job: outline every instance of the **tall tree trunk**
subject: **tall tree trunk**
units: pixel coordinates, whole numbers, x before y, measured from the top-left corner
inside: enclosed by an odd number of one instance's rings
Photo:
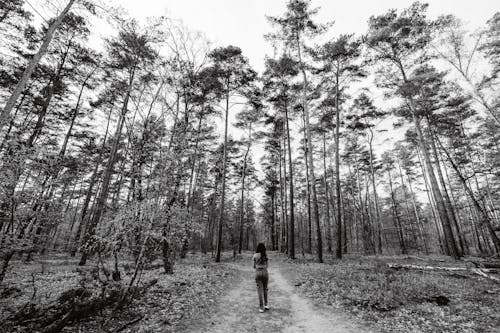
[[[437,211],[436,205],[432,191],[430,191],[429,187],[429,183],[425,166],[423,162],[421,156],[420,151],[417,146],[417,155],[421,169],[423,178],[424,178],[424,183],[428,199],[429,204],[433,215],[435,228],[436,228],[437,236],[440,248],[442,253],[447,253],[447,248],[442,240],[444,239],[442,230],[440,227],[441,225]]]
[[[228,125],[229,103],[229,92],[227,92],[226,95],[225,121],[224,141],[223,158],[222,183],[222,186],[220,206],[220,213],[218,226],[217,239],[217,244],[216,257],[215,262],[220,262],[221,258],[222,246],[222,242],[224,218],[225,202],[226,180],[227,158],[227,154],[228,146],[227,148],[228,138]]]
[[[427,170],[431,189],[433,192],[443,229],[446,245],[449,255],[456,259],[459,259],[461,255],[457,247],[453,233],[452,224],[451,219],[447,212],[446,206],[441,192],[440,192],[437,180],[435,175],[430,156],[423,133],[421,125],[421,119],[417,114],[417,107],[412,96],[407,97],[408,105],[412,115],[413,121],[417,134],[418,140],[425,164],[427,165]],[[408,80],[404,69],[402,63],[398,62],[397,64],[400,70],[404,84],[408,84]]]
[[[346,217],[346,204],[344,200],[344,196],[341,192],[341,200],[340,198],[341,206],[342,226],[342,243],[343,241],[342,248],[342,253],[344,254],[348,253],[348,245],[353,243],[352,242],[352,236],[350,239],[351,241],[348,241],[347,234],[347,221],[345,215]],[[352,231],[352,227],[351,225],[351,229]]]
[[[276,250],[277,246],[276,248],[275,229],[275,208],[274,210],[275,204],[275,192],[274,190],[271,194],[271,245],[272,243],[271,248],[273,251]]]
[[[290,132],[288,111],[288,107],[286,104],[285,107],[286,133],[287,139],[288,157],[289,177],[289,193],[290,207],[289,230],[289,245],[288,247],[289,251],[288,255],[290,259],[295,259],[295,216],[294,209],[295,211],[294,202],[293,171],[292,158],[291,147]]]
[[[88,242],[95,233],[95,230],[100,220],[105,208],[111,178],[114,172],[114,167],[124,124],[127,111],[128,111],[128,104],[134,81],[136,67],[133,67],[129,80],[127,91],[123,103],[117,127],[114,136],[113,143],[107,165],[104,173],[100,192],[96,204],[95,212],[89,222],[85,232],[84,243]],[[84,251],[84,252],[79,263],[80,266],[85,265],[90,251]]]
[[[277,166],[278,168],[278,172],[275,171],[279,178],[279,203],[276,199],[276,208],[275,206],[277,220],[279,221],[279,227],[277,231],[276,238],[278,241],[278,250],[281,252],[285,252],[283,235],[284,231],[284,221],[283,198],[283,181],[281,163],[282,165],[281,152],[281,147],[278,154],[278,160],[279,162]]]
[[[389,186],[391,194],[391,198],[394,217],[395,218],[398,235],[401,251],[402,254],[407,254],[406,242],[405,241],[401,223],[398,212],[393,188],[392,176],[390,170],[388,170]]]
[[[421,251],[418,243],[418,236],[415,229],[411,214],[410,213],[409,203],[410,199],[409,199],[405,183],[404,181],[402,169],[400,163],[398,162],[397,164],[402,188],[404,196],[406,214],[408,223],[411,229],[412,235],[414,240],[415,238],[415,245],[417,249],[417,251]]]
[[[470,223],[472,231],[473,232],[476,245],[476,248],[479,254],[485,254],[486,252],[482,246],[480,234],[478,229],[474,213],[472,207],[468,204],[467,208],[470,220]]]
[[[368,201],[363,201],[362,197],[361,182],[361,178],[359,166],[359,161],[357,160],[355,161],[356,175],[356,180],[360,213],[361,211],[362,221],[361,227],[363,242],[363,247],[364,253],[370,255],[375,253],[375,246],[373,243],[372,230],[372,226],[370,223],[370,217],[368,211]]]
[[[285,241],[286,254],[288,255],[289,251],[289,232],[288,205],[287,182],[287,167],[286,158],[287,152],[286,135],[283,131],[282,135],[283,143],[281,155],[283,159],[281,165],[283,169],[283,196],[284,200],[283,205],[284,228],[283,237]]]
[[[500,253],[500,240],[495,231],[493,227],[492,221],[489,215],[476,198],[474,193],[467,183],[466,178],[462,174],[459,168],[447,150],[438,138],[436,138],[438,143],[445,154],[452,167],[455,171],[466,192],[473,204],[476,209],[481,216],[482,222],[486,227],[490,235],[490,237],[496,249],[496,253]]]
[[[70,125],[63,140],[63,143],[57,157],[54,168],[49,173],[44,181],[44,184],[49,183],[49,185],[46,194],[41,193],[42,203],[37,203],[33,209],[35,216],[38,209],[47,211],[50,206],[50,201],[53,197],[56,189],[56,181],[63,167],[63,162],[66,152],[69,140],[72,135],[73,128],[80,109],[81,100],[85,86],[88,81],[95,71],[95,68],[85,78],[80,88],[76,104],[71,115]],[[55,79],[54,80],[58,80],[67,54],[69,50],[69,46],[62,61]],[[43,223],[40,223],[36,233],[37,237],[43,230]],[[44,114],[46,113],[50,100],[50,98],[44,106]]]
[[[340,111],[339,84],[339,76],[337,73],[336,78],[336,88],[335,86],[336,93],[335,102],[336,112],[335,135],[335,164],[336,186],[336,190],[337,210],[336,214],[337,226],[337,239],[336,258],[342,259],[342,242],[344,241],[342,235],[342,229],[341,198],[340,171]]]
[[[60,80],[61,74],[68,55],[71,44],[69,43],[66,48],[58,65],[55,75],[50,79],[48,84],[45,87],[45,97],[41,108],[37,113],[37,119],[33,131],[23,144],[27,151],[33,147],[36,140],[39,136],[44,126],[45,118],[53,96],[54,88],[55,83]],[[19,155],[19,151],[13,151],[10,147],[7,154],[10,156],[18,157],[19,161],[13,167],[15,171],[14,175],[9,181],[6,188],[10,187],[14,190],[17,186],[20,178],[24,171],[27,155]],[[30,222],[36,223],[36,212],[38,209],[39,205],[39,201],[44,201],[37,199],[33,210],[35,213],[33,214],[34,218],[30,218]],[[10,206],[8,201],[6,202],[2,202],[1,206],[2,210]],[[45,185],[47,180],[42,184]]]
[[[460,255],[464,255],[463,254],[466,248],[465,243],[463,236],[460,231],[459,225],[448,191],[441,168],[441,165],[438,151],[435,142],[435,134],[428,119],[427,119],[430,141],[431,148],[434,155],[435,163],[437,171],[437,174],[441,187],[445,205],[453,227],[454,227],[457,233],[459,244]]]
[[[444,234],[445,242],[449,255],[456,259],[460,259],[460,254],[455,241],[452,228],[452,223],[447,211],[445,203],[441,192],[440,192],[436,177],[433,168],[430,157],[421,128],[420,120],[416,115],[414,110],[412,113],[415,126],[421,147],[421,151],[423,155],[424,162],[426,163],[431,189],[433,192],[441,222]],[[415,110],[414,105],[411,109]]]
[[[91,177],[89,181],[89,185],[86,193],[79,220],[79,223],[73,240],[70,254],[73,258],[75,256],[79,246],[80,242],[81,234],[84,228],[85,218],[86,218],[91,199],[92,199],[93,189],[97,180],[99,166],[101,164],[108,134],[112,111],[112,108],[108,116],[106,128],[100,149],[99,154],[96,160],[95,165]]]
[[[56,30],[62,22],[64,18],[69,11],[76,0],[69,0],[69,1],[63,10],[49,27],[43,39],[41,46],[37,52],[29,62],[20,80],[17,84],[14,90],[7,100],[6,104],[0,113],[0,132],[4,126],[9,120],[10,114],[17,100],[25,88],[27,83],[34,71],[40,60],[45,54]]]
[[[174,150],[173,169],[175,173],[172,193],[168,201],[165,206],[165,221],[162,230],[162,239],[161,243],[164,272],[167,274],[173,274],[173,270],[174,264],[172,247],[170,243],[169,235],[170,229],[170,222],[172,215],[172,208],[177,201],[179,196],[179,190],[182,179],[182,173],[179,162],[181,158],[180,153],[184,148],[185,143],[184,140],[188,123],[187,119],[182,130],[177,131],[181,136],[175,146]]]
[[[192,161],[190,171],[189,185],[188,192],[188,197],[187,201],[188,211],[191,210],[192,202],[192,197],[194,190],[195,186],[194,181],[195,179],[194,174],[196,167],[200,137],[203,118],[203,113],[201,113],[199,118],[197,128],[197,132],[195,142],[194,152],[192,157]],[[201,105],[201,110],[203,110],[205,106]]]
[[[284,253],[287,252],[286,233],[286,210],[285,206],[286,190],[286,179],[284,175],[283,176],[284,170],[283,161],[282,157],[284,150],[281,142],[280,144],[278,157],[279,159],[279,172],[280,182],[279,180],[280,186],[280,211],[281,217],[279,234],[280,244],[280,251]]]
[[[331,221],[329,205],[329,189],[327,177],[326,156],[326,135],[327,134],[323,133],[323,170],[324,176],[323,178],[325,190],[325,203],[326,221],[325,225],[326,231],[327,249],[328,253],[332,253],[332,242],[331,225]]]
[[[241,205],[239,223],[239,231],[238,248],[238,252],[240,255],[242,251],[243,241],[243,236],[244,214],[244,192],[245,188],[246,172],[247,160],[250,149],[251,141],[251,136],[250,134],[249,139],[249,140],[243,161],[243,165],[241,181]]]
[[[72,217],[70,226],[68,231],[68,235],[67,239],[66,244],[64,247],[65,251],[70,251],[70,250],[72,243],[72,237],[74,226],[76,222],[78,214],[80,203],[81,197],[82,199],[83,185],[84,183],[83,178],[80,181],[79,192],[77,198],[77,202],[75,207],[74,208],[73,216]]]
[[[377,193],[375,173],[374,163],[373,144],[373,139],[374,137],[372,129],[368,126],[370,132],[369,143],[370,170],[371,178],[371,183],[373,191],[375,207],[377,228],[377,232],[376,236],[377,240],[377,249],[379,254],[382,254],[382,250],[383,246],[382,241],[382,225],[380,209],[378,193]]]
[[[444,161],[444,158],[441,153],[439,157],[441,159],[446,179],[449,189],[450,197],[452,204],[452,208],[456,217],[457,226],[456,224],[455,228],[456,228],[460,243],[462,247],[464,255],[469,255],[470,253],[469,245],[466,237],[463,231],[463,226],[461,222],[459,210],[456,198],[453,191],[452,184],[450,178],[449,173]]]
[[[305,190],[306,188],[307,212],[307,225],[308,229],[307,236],[307,252],[312,254],[312,227],[311,204],[310,185],[309,170],[309,166],[308,159],[309,161],[308,152],[308,142],[305,129],[305,115],[303,111],[302,117],[304,128],[303,146],[304,154],[306,177],[306,185]]]
[[[75,107],[73,111],[68,129],[64,139],[63,142],[61,149],[59,153],[59,158],[62,159],[65,155],[70,136],[71,137],[76,118],[78,117],[79,112],[82,98],[85,87],[88,81],[92,76],[97,68],[94,68],[85,78],[80,88],[80,89],[76,103]]]
[[[301,46],[298,34],[296,38],[300,69],[303,77],[302,98],[302,106],[304,111],[305,119],[307,141],[309,160],[308,160],[311,185],[313,216],[315,221],[317,242],[317,256],[318,262],[323,263],[323,250],[321,230],[316,184],[316,180],[314,166],[314,153],[312,143],[312,138],[310,126],[310,117],[308,107],[308,100],[307,96],[308,82],[307,76],[301,54]]]
[[[425,252],[427,254],[429,254],[429,250],[428,248],[427,241],[424,235],[422,222],[419,215],[415,198],[415,193],[414,193],[411,179],[409,174],[407,171],[407,176],[408,184],[410,192],[412,205],[414,212],[418,229],[419,233],[419,235],[423,243]]]

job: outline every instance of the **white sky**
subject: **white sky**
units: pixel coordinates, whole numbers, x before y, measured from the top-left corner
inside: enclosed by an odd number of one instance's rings
[[[164,14],[172,18],[179,18],[190,28],[204,32],[211,41],[220,46],[231,44],[240,47],[256,69],[262,71],[264,55],[272,53],[272,49],[262,36],[270,32],[271,28],[264,17],[268,15],[275,16],[280,15],[285,11],[287,0],[281,0],[113,0],[114,3],[127,9],[131,16],[139,18]],[[348,33],[362,34],[366,31],[368,18],[372,15],[381,14],[392,8],[402,9],[407,7],[414,1],[410,0],[352,0],[344,1],[322,0],[312,0],[313,7],[321,7],[318,17],[319,22],[335,21],[332,31],[333,34]],[[450,13],[455,15],[469,23],[472,29],[482,26],[496,11],[500,11],[500,0],[429,0],[429,13],[431,17]]]

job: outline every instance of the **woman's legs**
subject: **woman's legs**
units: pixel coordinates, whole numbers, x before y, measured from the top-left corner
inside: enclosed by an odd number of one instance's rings
[[[260,309],[263,309],[264,307],[264,300],[265,296],[267,299],[267,288],[265,292],[264,285],[263,281],[262,276],[257,275],[256,278],[257,292],[258,290],[259,305]]]
[[[267,271],[259,271],[259,269],[256,273],[255,278],[256,281],[259,300],[259,305],[261,310],[263,310],[266,305],[267,307],[268,301],[268,281],[269,277]]]
[[[264,306],[267,306],[268,304],[268,274],[265,274],[262,280],[263,290]]]

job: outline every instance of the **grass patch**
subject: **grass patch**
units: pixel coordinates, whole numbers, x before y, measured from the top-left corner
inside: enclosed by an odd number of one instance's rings
[[[500,287],[479,277],[455,275],[443,272],[395,271],[387,268],[386,262],[399,263],[413,263],[414,259],[399,257],[367,258],[352,258],[341,261],[330,260],[328,264],[316,264],[304,259],[293,262],[287,260],[292,283],[304,294],[310,297],[320,304],[337,308],[345,308],[355,315],[371,323],[384,332],[496,332],[500,326]],[[431,259],[424,264],[431,265],[438,263],[442,266],[458,266],[456,262],[440,259]],[[442,296],[450,301],[444,306]],[[419,264],[423,263],[421,259],[416,259]]]

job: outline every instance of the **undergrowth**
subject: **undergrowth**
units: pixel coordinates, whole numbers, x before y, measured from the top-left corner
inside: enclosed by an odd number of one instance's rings
[[[142,273],[141,281],[155,281],[155,284],[134,298],[133,302],[119,309],[113,305],[104,307],[98,311],[90,311],[88,317],[72,321],[61,332],[178,332],[195,320],[199,320],[202,315],[210,315],[216,308],[217,301],[236,277],[236,270],[225,262],[216,265],[210,256],[193,255],[176,263],[174,275],[164,274],[160,263],[152,265]],[[51,309],[52,304],[58,303],[73,291],[85,290],[85,294],[81,298],[86,300],[100,293],[99,286],[90,286],[86,282],[85,289],[81,288],[83,282],[81,269],[71,260],[62,258],[47,265],[43,262],[16,265],[17,267],[9,276],[2,290],[3,295],[0,299],[0,332],[38,332],[36,323],[26,323],[25,319],[33,312],[33,322],[40,309]],[[126,262],[122,266],[125,278],[132,273]],[[78,302],[78,296],[70,307]]]
[[[499,286],[485,280],[471,276],[438,272],[406,271],[396,271],[389,269],[385,263],[389,261],[394,262],[394,258],[351,259],[323,264],[310,263],[304,260],[292,262],[288,265],[293,284],[304,294],[320,304],[339,309],[348,309],[354,315],[365,321],[372,323],[383,332],[497,332],[500,325],[500,290]],[[441,263],[450,267],[451,263]]]

